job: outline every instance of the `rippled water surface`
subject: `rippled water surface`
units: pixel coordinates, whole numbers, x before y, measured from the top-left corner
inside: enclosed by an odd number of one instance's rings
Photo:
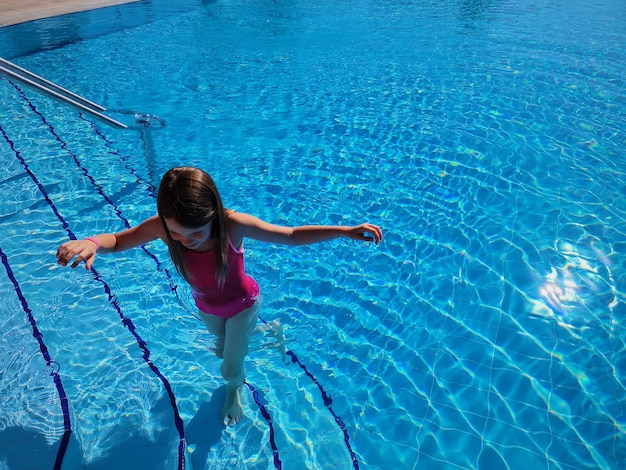
[[[61,106],[6,78],[0,79],[0,223],[0,295],[0,469],[51,468],[62,460],[65,468],[417,469],[486,468],[617,469],[626,467],[626,289],[625,76],[626,4],[622,1],[452,1],[184,2],[174,8],[158,0],[0,29],[0,55],[108,107],[107,114],[130,126],[120,131]],[[263,291],[262,319],[282,321],[289,342],[285,365],[268,334],[255,338],[248,362],[244,422],[231,429],[219,424],[218,413],[225,394],[211,340],[195,314],[188,288],[174,272],[163,245],[156,243],[125,253],[99,257],[94,272],[58,268],[53,257],[58,245],[69,238],[122,229],[155,213],[154,189],[166,169],[181,164],[201,166],[214,176],[226,205],[279,224],[352,224],[368,220],[383,227],[385,239],[378,248],[342,240],[297,249],[247,242],[247,267]],[[135,121],[135,113],[152,115],[150,127]]]

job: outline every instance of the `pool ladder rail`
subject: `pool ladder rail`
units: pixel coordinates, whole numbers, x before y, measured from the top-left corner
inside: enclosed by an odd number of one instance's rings
[[[43,78],[0,57],[0,73],[20,82],[29,87],[43,94],[88,114],[110,125],[115,128],[127,129],[126,125],[101,113],[107,109],[82,97]]]

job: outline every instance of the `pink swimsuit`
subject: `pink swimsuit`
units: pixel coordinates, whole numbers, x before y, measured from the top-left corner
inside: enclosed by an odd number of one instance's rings
[[[259,295],[259,287],[255,280],[244,272],[244,257],[243,250],[237,250],[228,238],[228,275],[222,290],[218,287],[215,275],[215,250],[199,253],[188,250],[185,255],[185,261],[189,272],[193,280],[192,284],[194,301],[201,312],[225,318],[232,317],[253,305]]]

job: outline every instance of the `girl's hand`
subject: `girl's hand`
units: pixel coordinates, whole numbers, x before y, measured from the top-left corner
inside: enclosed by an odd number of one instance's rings
[[[347,234],[348,237],[354,240],[359,240],[369,242],[374,242],[377,246],[382,240],[382,230],[378,226],[369,223],[365,223],[360,225],[351,227],[348,231]]]
[[[65,266],[76,256],[75,260],[71,263],[71,268],[76,268],[84,260],[86,270],[90,270],[95,260],[97,250],[97,246],[94,242],[87,240],[72,240],[61,245],[58,250],[56,256],[60,265]]]

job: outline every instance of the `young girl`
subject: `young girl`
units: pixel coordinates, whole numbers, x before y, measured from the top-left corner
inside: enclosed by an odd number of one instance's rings
[[[221,372],[226,383],[227,395],[222,411],[222,418],[228,424],[238,423],[243,415],[239,394],[245,378],[244,359],[248,352],[250,336],[256,325],[259,307],[259,288],[255,280],[244,272],[243,243],[245,237],[265,242],[292,245],[312,244],[342,237],[379,244],[383,236],[379,226],[367,223],[355,226],[313,226],[287,227],[270,224],[250,215],[225,209],[212,178],[205,171],[191,167],[178,167],[170,170],[163,176],[157,196],[157,214],[136,226],[114,234],[102,234],[82,240],[68,241],[59,247],[57,254],[58,263],[64,266],[71,262],[74,269],[83,261],[87,270],[91,269],[97,252],[103,253],[121,251],[160,239],[167,244],[173,262],[180,274],[192,286],[193,296],[203,321],[210,332],[216,336],[216,355],[222,359]]]

